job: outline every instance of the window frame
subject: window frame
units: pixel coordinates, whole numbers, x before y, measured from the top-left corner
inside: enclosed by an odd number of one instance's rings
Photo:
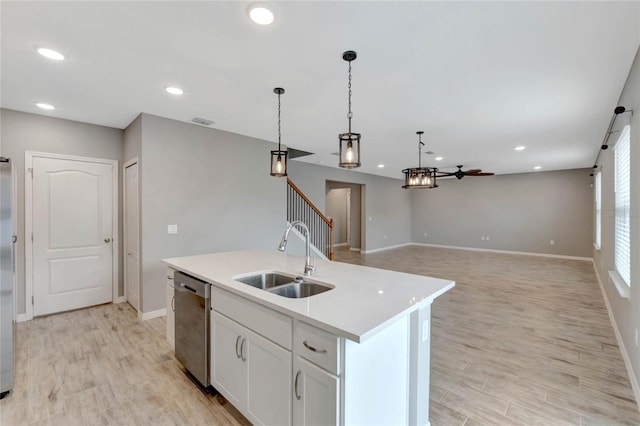
[[[631,180],[630,172],[631,172],[630,158],[631,150],[630,126],[628,123],[622,130],[618,139],[613,148],[614,154],[614,263],[615,272],[614,277],[614,282],[620,291],[621,284],[626,285],[627,292],[631,285],[631,216],[630,212]]]

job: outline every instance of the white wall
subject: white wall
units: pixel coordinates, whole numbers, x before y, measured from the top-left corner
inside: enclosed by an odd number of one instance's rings
[[[347,243],[347,192],[350,190],[343,188],[329,190],[326,196],[326,216],[334,221],[333,234],[333,244],[335,245]]]
[[[640,398],[640,390],[637,385],[640,380],[640,350],[636,342],[636,333],[640,332],[640,51],[639,49],[618,104],[635,111],[633,115],[625,114],[620,116],[613,130],[619,130],[629,119],[631,127],[631,285],[629,298],[622,298],[613,284],[609,280],[608,271],[614,270],[614,213],[614,201],[613,148],[601,152],[600,161],[602,176],[602,231],[601,250],[593,250],[594,261],[598,272],[621,339],[622,350],[630,365],[636,399]],[[610,140],[611,146],[615,140],[615,134]]]
[[[17,258],[17,302],[16,313],[25,314],[25,248],[24,197],[26,173],[24,167],[25,151],[32,151],[117,160],[122,165],[123,141],[123,131],[117,129],[4,109],[0,109],[1,135],[1,156],[11,157],[17,170],[18,187],[17,202],[14,212],[18,227]],[[118,280],[122,291],[122,259],[119,259],[119,273]],[[122,254],[122,227],[120,227],[119,246]],[[119,205],[123,202],[120,196]],[[121,213],[118,218],[121,223]]]
[[[240,135],[142,113],[141,164],[141,182],[142,312],[151,312],[165,307],[166,266],[161,259],[170,257],[253,248],[275,251],[286,223],[286,178],[269,177],[269,151],[276,148],[274,144]],[[167,235],[168,224],[178,225],[178,235]]]
[[[585,257],[592,257],[592,241],[591,237],[593,193],[591,186],[592,180],[589,176],[591,169],[569,170],[502,175],[489,177],[465,177],[461,180],[455,179],[443,179],[438,182],[439,187],[434,189],[411,189],[412,198],[412,241],[421,243],[500,250]]]

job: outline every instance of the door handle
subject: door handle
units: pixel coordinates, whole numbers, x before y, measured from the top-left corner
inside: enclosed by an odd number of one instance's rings
[[[241,338],[241,336],[239,335],[236,340],[236,346],[235,344],[236,354],[237,358],[241,358],[241,356],[238,347],[239,342]]]
[[[298,382],[301,372],[302,371],[298,370],[295,377],[294,384],[294,393],[297,400],[299,400],[301,399],[301,395],[298,394]]]
[[[111,241],[111,239],[109,238],[105,238],[104,241],[106,243],[110,243]]]

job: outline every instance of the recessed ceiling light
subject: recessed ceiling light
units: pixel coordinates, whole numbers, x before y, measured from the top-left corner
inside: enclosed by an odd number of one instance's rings
[[[543,167],[539,166],[534,166],[533,169],[535,170],[539,170]]]
[[[439,156],[440,157],[435,157],[435,160],[438,161],[442,161],[443,159],[443,157]]]
[[[183,90],[177,87],[171,86],[169,86],[164,89],[169,93],[175,95],[181,95],[184,93]]]
[[[52,105],[45,103],[39,102],[35,104],[38,107],[45,110],[52,110],[56,108]]]
[[[267,25],[271,24],[274,20],[274,14],[270,10],[265,7],[261,5],[262,6],[254,6],[250,8],[249,13],[250,18],[256,23],[260,25]]]
[[[522,151],[526,149],[526,147],[524,146],[518,146],[514,147],[514,150],[518,151]]]
[[[377,167],[379,168],[383,168],[386,166],[383,164],[378,164]]]
[[[39,54],[43,56],[53,60],[60,61],[65,59],[64,55],[56,51],[46,48],[38,48],[37,51]]]

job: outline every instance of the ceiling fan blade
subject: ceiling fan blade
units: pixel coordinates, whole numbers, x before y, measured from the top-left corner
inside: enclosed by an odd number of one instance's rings
[[[492,176],[496,174],[494,173],[489,172],[485,172],[483,173],[479,173],[474,176]]]
[[[474,174],[478,173],[482,171],[481,169],[469,169],[471,170],[467,170],[463,172],[468,175],[473,174]]]

